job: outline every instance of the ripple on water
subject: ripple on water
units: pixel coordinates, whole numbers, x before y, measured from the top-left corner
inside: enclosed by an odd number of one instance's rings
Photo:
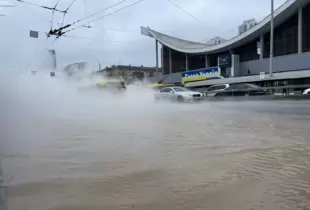
[[[8,136],[5,146],[7,150],[2,155],[6,175],[14,178],[9,184],[9,201],[10,209],[37,210],[66,210],[71,209],[86,210],[131,208],[136,209],[213,209],[236,209],[240,210],[259,209],[271,210],[284,209],[309,209],[310,193],[310,164],[309,123],[296,116],[282,114],[278,115],[265,112],[269,105],[274,111],[276,106],[271,102],[241,105],[244,103],[204,103],[196,105],[154,105],[143,101],[142,106],[133,102],[117,100],[108,105],[98,99],[93,102],[74,100],[75,104],[70,112],[70,106],[66,105],[60,113],[53,113],[54,106],[48,108],[50,114],[40,113],[29,120],[31,113],[23,114],[24,118],[17,118],[16,130]],[[283,105],[278,108],[285,112],[288,107]]]

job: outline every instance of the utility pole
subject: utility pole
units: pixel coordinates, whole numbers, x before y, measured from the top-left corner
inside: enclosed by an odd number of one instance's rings
[[[158,78],[159,75],[159,73],[158,68],[159,70],[158,64],[159,60],[158,62],[158,42],[159,41],[155,40],[155,44],[156,56],[156,75]]]
[[[274,42],[274,0],[271,0],[271,12],[270,29],[270,52],[269,69],[269,76],[272,77],[273,71],[273,58]]]

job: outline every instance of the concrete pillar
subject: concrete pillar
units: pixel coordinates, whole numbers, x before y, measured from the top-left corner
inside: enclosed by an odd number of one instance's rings
[[[303,38],[302,34],[303,30],[303,10],[301,6],[300,5],[298,12],[298,53],[302,53],[302,46],[303,42],[302,38]]]
[[[264,34],[260,36],[260,58],[261,60],[264,59]]]
[[[222,76],[221,71],[221,69],[219,63],[220,63],[219,60],[220,60],[218,56],[217,58],[217,64],[219,72],[219,75]]]
[[[161,48],[161,64],[162,76],[164,73],[164,45],[162,45]]]
[[[209,56],[205,55],[205,66],[206,68],[210,67],[209,60],[208,61],[208,57]]]
[[[169,74],[173,73],[172,72],[172,59],[171,50],[169,47]]]
[[[188,56],[186,52],[185,54],[185,70],[188,71],[189,69]]]
[[[158,61],[159,62],[158,58],[159,60],[158,55],[158,42],[159,41],[155,40],[156,55],[156,73],[157,77],[159,75],[158,68],[158,63],[159,65]]]
[[[239,75],[238,74],[240,70],[240,62],[239,55],[235,54],[232,54],[231,61],[232,62],[231,65],[231,70],[230,77],[234,77]]]

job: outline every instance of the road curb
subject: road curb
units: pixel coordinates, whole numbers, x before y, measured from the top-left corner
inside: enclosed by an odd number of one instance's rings
[[[210,101],[250,101],[254,100],[261,101],[266,101],[268,100],[273,101],[284,100],[288,100],[305,101],[310,100],[310,95],[304,95],[306,96],[299,95],[297,96],[253,96],[235,97],[216,97],[208,98],[205,100]]]

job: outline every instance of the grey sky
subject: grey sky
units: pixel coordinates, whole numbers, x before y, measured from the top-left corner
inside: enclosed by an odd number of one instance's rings
[[[155,65],[155,40],[140,35],[140,26],[148,26],[158,31],[182,38],[198,41],[205,40],[217,35],[228,38],[237,34],[237,27],[243,20],[253,18],[260,20],[270,12],[270,0],[172,0],[203,22],[201,23],[174,6],[166,0],[144,0],[143,2],[122,11],[106,17],[97,22],[91,24],[92,29],[82,28],[73,31],[68,35],[76,37],[84,37],[89,39],[68,38],[64,37],[56,41],[50,48],[56,49],[59,68],[71,62],[86,61],[96,65],[98,58],[103,66],[116,64],[147,65]],[[1,63],[5,66],[25,66],[29,68],[38,68],[42,60],[46,59],[47,54],[44,50],[54,38],[46,39],[44,32],[49,30],[52,12],[32,6],[20,3],[13,0],[6,1],[15,4],[16,8],[7,8],[0,12],[7,15],[0,18],[1,33],[0,44],[1,48],[0,55]],[[65,25],[86,16],[84,0],[76,0],[65,19]],[[88,15],[115,3],[120,0],[85,0]],[[122,4],[106,11],[90,19],[91,20],[114,11],[139,0],[128,0]],[[26,0],[31,2],[52,7],[58,0]],[[40,31],[40,39],[29,38],[29,29]],[[58,8],[66,8],[73,0],[61,0]],[[63,15],[55,13],[55,24],[61,22]],[[275,0],[276,8],[286,0]]]

